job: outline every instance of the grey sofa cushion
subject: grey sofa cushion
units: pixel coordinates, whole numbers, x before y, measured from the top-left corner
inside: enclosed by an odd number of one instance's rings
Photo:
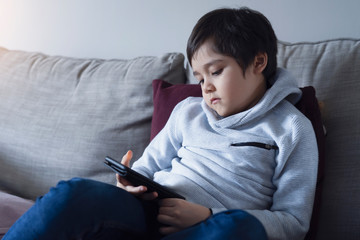
[[[121,159],[128,149],[134,150],[134,159],[138,158],[149,141],[152,112],[152,80],[159,78],[166,79],[173,83],[185,83],[185,75],[183,67],[184,55],[177,53],[171,53],[158,57],[141,57],[129,60],[80,59],[8,50],[0,47],[0,189],[27,198],[33,199],[45,193],[60,180],[75,177],[90,178],[110,183],[115,183],[114,173],[104,166],[103,161],[106,155]]]
[[[299,81],[299,86],[311,85],[315,87],[318,99],[324,103],[323,120],[327,131],[325,151],[325,166],[322,199],[320,209],[320,218],[317,239],[360,239],[360,190],[359,186],[360,178],[360,146],[360,71],[360,40],[343,39],[312,43],[298,43],[294,44],[284,43],[279,43],[278,65],[289,69]]]

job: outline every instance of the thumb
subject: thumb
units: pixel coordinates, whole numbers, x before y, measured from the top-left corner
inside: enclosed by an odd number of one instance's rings
[[[133,156],[133,153],[130,149],[123,157],[121,163],[126,166],[128,167],[130,166],[130,162]]]

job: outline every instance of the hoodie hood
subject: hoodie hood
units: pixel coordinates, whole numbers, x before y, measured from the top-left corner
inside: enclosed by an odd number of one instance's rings
[[[223,118],[218,115],[215,111],[208,107],[204,100],[202,102],[202,107],[206,114],[208,119],[211,126],[217,128],[233,128],[248,123],[257,118],[269,112],[281,102],[285,100],[293,104],[295,104],[300,100],[302,93],[298,86],[296,81],[294,77],[286,70],[281,68],[277,68],[277,73],[272,82],[269,82],[272,86],[266,91],[264,95],[256,105],[249,109],[245,111]]]

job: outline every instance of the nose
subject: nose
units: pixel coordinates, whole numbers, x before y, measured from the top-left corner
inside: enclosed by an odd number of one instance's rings
[[[203,87],[202,85],[203,89],[203,92],[206,93],[210,93],[214,91],[215,91],[215,87],[213,83],[209,80],[204,80]]]

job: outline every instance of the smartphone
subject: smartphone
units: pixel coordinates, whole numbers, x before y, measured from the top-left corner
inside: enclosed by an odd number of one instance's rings
[[[124,165],[112,158],[107,156],[105,159],[104,163],[114,171],[123,177],[134,185],[134,186],[138,186],[142,185],[147,187],[147,192],[154,192],[154,191],[158,193],[158,197],[159,199],[168,198],[177,198],[184,199],[186,198],[181,195],[176,193],[170,189],[166,187],[161,185],[154,181],[139,173]]]

